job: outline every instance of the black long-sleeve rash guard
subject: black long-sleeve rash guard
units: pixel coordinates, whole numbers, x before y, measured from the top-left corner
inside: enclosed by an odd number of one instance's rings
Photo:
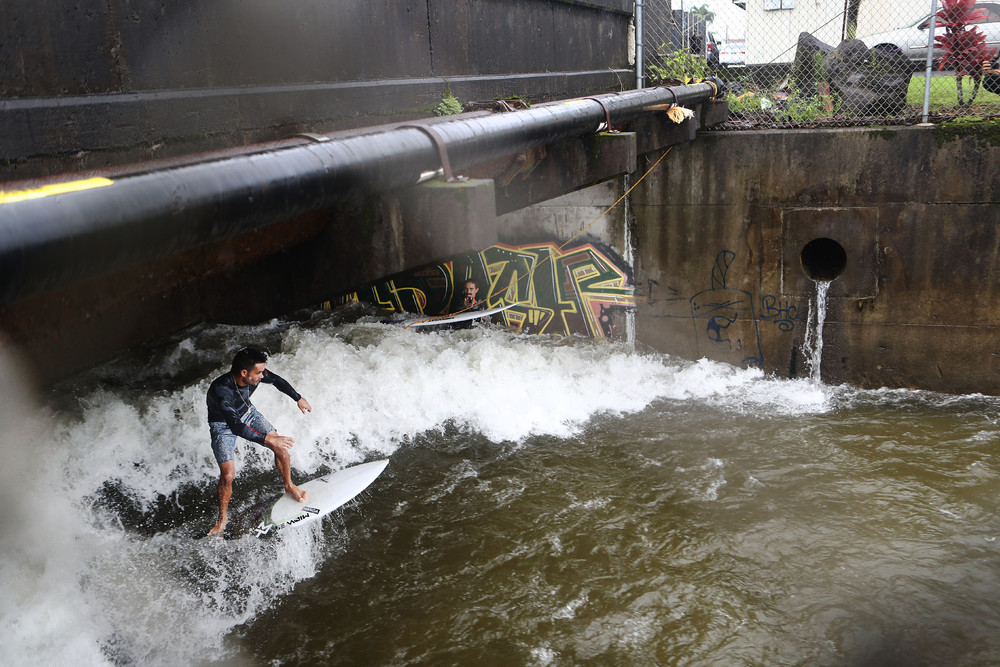
[[[229,372],[215,379],[210,386],[206,398],[209,422],[225,422],[234,434],[259,444],[264,444],[266,434],[261,434],[247,427],[241,420],[250,408],[250,397],[256,389],[256,385],[238,386],[233,374]],[[285,380],[276,374],[265,369],[261,378],[261,383],[270,384],[297,402],[302,396]]]

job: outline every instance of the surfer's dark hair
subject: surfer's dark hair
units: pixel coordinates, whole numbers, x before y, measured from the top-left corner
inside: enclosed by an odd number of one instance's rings
[[[253,369],[255,365],[267,362],[268,358],[266,353],[255,348],[249,347],[244,347],[237,352],[232,361],[231,371],[237,375],[244,370],[249,371]]]

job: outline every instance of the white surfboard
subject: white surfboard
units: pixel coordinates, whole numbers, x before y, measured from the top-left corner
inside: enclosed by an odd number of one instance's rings
[[[369,486],[382,472],[389,463],[387,459],[346,468],[331,474],[311,480],[298,486],[309,493],[306,502],[300,503],[286,493],[274,503],[269,513],[255,529],[258,536],[262,536],[275,529],[309,524],[320,519],[351,500]]]
[[[505,305],[486,310],[473,310],[446,316],[428,316],[406,320],[402,322],[404,328],[437,325],[444,325],[464,321],[486,317],[502,312],[517,305],[517,303]]]

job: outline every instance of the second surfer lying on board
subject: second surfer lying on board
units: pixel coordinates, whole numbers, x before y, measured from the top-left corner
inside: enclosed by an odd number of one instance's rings
[[[469,312],[480,310],[486,305],[485,302],[477,301],[478,289],[477,283],[473,280],[469,279],[464,282],[463,289],[455,306],[452,310],[453,314]],[[457,329],[465,329],[470,328],[474,324],[474,320],[466,320],[461,322],[453,323],[450,328]]]

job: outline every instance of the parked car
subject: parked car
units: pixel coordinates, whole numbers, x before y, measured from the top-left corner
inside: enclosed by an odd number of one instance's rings
[[[728,39],[720,45],[720,64],[730,66],[740,66],[745,64],[746,55],[745,54],[745,39],[741,37]]]
[[[693,54],[703,56],[711,67],[719,65],[719,45],[718,41],[712,32],[706,31],[703,35],[695,31],[690,37],[690,49]]]
[[[928,42],[928,32],[931,14],[927,14],[912,24],[895,30],[859,37],[868,47],[888,51],[897,51],[918,65],[926,62]],[[982,2],[974,4],[976,8],[984,10],[986,17],[974,24],[986,37],[986,47],[990,49],[1000,47],[1000,3]],[[943,29],[936,25],[935,35],[943,34]],[[939,49],[935,49],[934,56],[936,58],[943,54]]]
[[[720,48],[719,43],[713,33],[707,31],[706,48],[705,56],[709,65],[712,66],[718,66],[720,63]]]

